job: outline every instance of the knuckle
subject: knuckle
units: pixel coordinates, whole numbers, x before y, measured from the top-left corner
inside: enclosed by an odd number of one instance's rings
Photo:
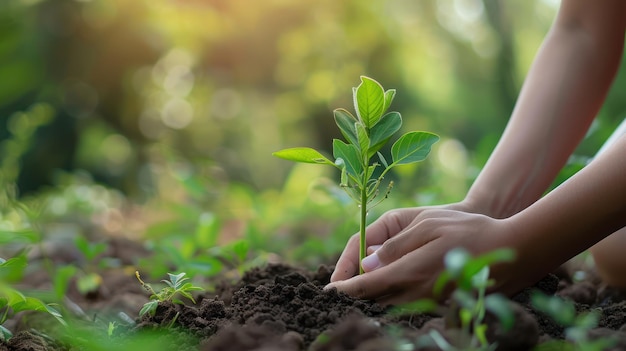
[[[393,261],[394,259],[398,257],[399,249],[400,251],[400,246],[397,241],[392,238],[384,242],[381,248],[376,252],[381,262],[386,263]]]
[[[399,209],[395,209],[387,211],[383,214],[382,218],[387,229],[389,233],[394,233],[398,232],[403,229],[403,217],[404,219],[403,212]]]

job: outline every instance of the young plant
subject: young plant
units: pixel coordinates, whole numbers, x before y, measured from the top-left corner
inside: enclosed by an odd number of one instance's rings
[[[6,278],[15,274],[15,271],[20,271],[26,264],[26,258],[23,256],[18,256],[7,260],[0,258],[0,340],[7,340],[13,335],[7,328],[3,326],[4,322],[16,313],[24,311],[34,311],[45,312],[56,318],[63,326],[67,325],[62,316],[58,311],[42,301],[36,298],[24,295],[23,293],[9,285]]]
[[[356,117],[346,110],[341,108],[334,110],[334,119],[346,142],[338,139],[333,140],[333,152],[334,162],[313,148],[303,147],[289,148],[275,152],[273,155],[291,161],[334,166],[341,171],[340,185],[358,205],[360,209],[360,261],[366,256],[366,241],[365,234],[367,211],[387,197],[394,183],[389,182],[385,191],[381,193],[379,189],[387,173],[396,166],[422,161],[427,157],[433,144],[439,140],[438,136],[429,132],[417,131],[409,132],[401,136],[391,147],[391,159],[386,158],[379,150],[388,143],[392,136],[401,128],[402,120],[400,113],[394,111],[387,112],[397,91],[393,89],[385,91],[379,82],[361,75],[361,84],[352,90]],[[361,266],[360,273],[364,272]]]
[[[186,282],[189,278],[184,276],[187,274],[185,272],[175,275],[168,272],[169,280],[162,280],[167,286],[157,292],[148,284],[142,280],[138,271],[135,272],[136,277],[144,289],[151,293],[150,301],[144,304],[138,315],[142,316],[148,313],[153,316],[160,301],[161,302],[170,301],[174,303],[183,304],[183,301],[177,298],[177,295],[181,295],[190,300],[195,304],[195,300],[190,292],[204,290],[203,288],[195,286],[190,282]]]
[[[486,294],[487,289],[495,283],[489,276],[490,266],[496,263],[509,261],[513,259],[513,251],[506,249],[496,250],[473,258],[466,250],[459,248],[448,251],[444,258],[445,269],[436,281],[434,288],[434,295],[438,297],[451,282],[455,288],[451,295],[451,303],[449,307],[445,308],[440,307],[434,300],[424,299],[396,308],[395,313],[404,314],[408,311],[421,313],[426,312],[434,312],[450,316],[451,312],[458,313],[454,318],[458,324],[459,333],[455,335],[456,339],[450,342],[434,329],[417,343],[421,346],[436,346],[445,351],[491,351],[496,349],[497,344],[490,344],[487,338],[487,326],[485,319],[487,312],[493,313],[498,319],[505,329],[510,329],[513,325],[515,316],[509,306],[506,298],[499,294]]]
[[[618,340],[612,336],[594,339],[589,337],[589,331],[596,327],[598,323],[598,315],[593,311],[577,314],[574,304],[557,296],[548,296],[539,292],[535,292],[531,297],[532,304],[540,311],[544,312],[556,322],[565,327],[565,337],[568,343],[559,340],[549,341],[538,346],[536,350],[552,350],[557,349],[571,351],[599,351],[609,349],[615,345]]]
[[[461,334],[465,336],[469,344],[467,349],[476,350],[495,350],[497,345],[489,344],[486,336],[487,328],[485,321],[486,312],[488,311],[496,315],[505,328],[509,329],[514,324],[514,315],[508,306],[508,302],[504,296],[497,294],[486,295],[486,290],[494,284],[493,280],[489,279],[490,265],[495,263],[511,261],[514,256],[513,251],[506,249],[496,250],[474,258],[465,249],[457,248],[448,252],[444,258],[445,270],[436,282],[434,289],[436,295],[440,294],[449,282],[454,282],[456,289],[452,294],[452,301],[458,308],[458,315],[460,324]]]

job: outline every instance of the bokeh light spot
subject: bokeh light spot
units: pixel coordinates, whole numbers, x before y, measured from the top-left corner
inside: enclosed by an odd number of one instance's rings
[[[189,102],[183,99],[179,98],[174,98],[169,100],[161,110],[161,118],[164,124],[169,127],[173,129],[182,129],[188,126],[191,122],[193,118],[193,108]]]
[[[124,167],[132,156],[132,148],[130,143],[127,138],[119,134],[113,134],[106,137],[101,144],[101,151],[107,163],[109,170],[113,173],[118,173],[122,171]]]
[[[442,167],[446,172],[463,176],[467,168],[467,151],[464,145],[459,141],[455,139],[447,139],[442,141],[437,150],[437,158]]]

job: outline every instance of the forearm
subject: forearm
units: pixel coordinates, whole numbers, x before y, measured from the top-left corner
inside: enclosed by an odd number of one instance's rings
[[[626,136],[622,136],[614,145],[585,168],[537,202],[521,212],[507,219],[514,229],[509,240],[511,244],[518,252],[518,257],[522,260],[529,271],[556,267],[570,258],[590,247],[615,231],[626,226],[626,158],[623,154],[626,150]]]
[[[518,212],[539,199],[552,182],[586,132],[590,124],[600,108],[618,68],[624,40],[623,29],[618,34],[606,35],[601,31],[590,28],[587,24],[558,19],[547,37],[530,70],[508,125],[498,145],[468,193],[466,201],[475,204],[477,211],[498,218],[505,218]]]

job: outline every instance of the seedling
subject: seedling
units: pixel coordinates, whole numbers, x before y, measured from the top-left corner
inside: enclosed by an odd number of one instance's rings
[[[617,338],[612,336],[608,337],[593,339],[589,337],[589,331],[597,326],[598,322],[598,315],[593,311],[585,312],[577,314],[574,304],[557,296],[550,296],[537,292],[531,296],[531,300],[534,306],[539,310],[545,313],[555,321],[565,327],[565,339],[570,342],[564,345],[560,340],[547,342],[539,346],[536,350],[551,350],[555,349],[573,351],[599,351],[609,349],[616,344]]]
[[[7,328],[3,326],[4,322],[15,313],[26,311],[34,311],[45,312],[56,318],[63,326],[67,325],[62,316],[59,312],[39,299],[25,295],[21,292],[5,283],[6,276],[10,276],[16,270],[20,270],[22,266],[27,265],[24,256],[19,256],[5,260],[0,257],[0,340],[5,340],[10,338],[12,334]]]
[[[427,346],[436,346],[445,351],[490,351],[495,350],[497,344],[490,344],[487,338],[487,326],[485,318],[487,312],[493,313],[498,319],[505,329],[510,329],[514,323],[514,316],[506,298],[499,294],[486,294],[487,289],[495,283],[489,276],[490,266],[496,263],[511,261],[513,257],[513,251],[506,249],[500,249],[473,258],[466,250],[459,248],[448,251],[444,258],[445,269],[436,281],[434,288],[434,296],[439,296],[450,283],[454,283],[455,289],[451,295],[451,306],[447,309],[442,308],[432,299],[423,299],[397,308],[394,313],[419,312],[437,312],[443,315],[450,315],[449,311],[458,312],[459,333],[456,340],[451,343],[436,330],[431,330],[428,335],[417,341]]]
[[[380,151],[401,127],[402,121],[400,113],[394,111],[386,113],[396,93],[395,88],[385,91],[379,82],[361,75],[361,84],[353,89],[353,95],[356,117],[344,108],[334,109],[334,119],[346,141],[333,139],[333,152],[334,162],[313,148],[304,147],[288,148],[272,154],[278,157],[297,162],[335,166],[341,172],[340,185],[357,204],[360,209],[360,261],[366,256],[366,241],[365,237],[366,219],[368,211],[387,197],[393,186],[393,182],[388,182],[386,190],[381,193],[379,189],[387,173],[396,166],[422,161],[427,157],[433,144],[439,140],[438,136],[429,132],[417,131],[409,132],[401,136],[391,147],[391,160],[387,159]],[[376,171],[380,168],[382,169],[377,176]],[[361,266],[360,273],[364,272]]]
[[[204,290],[203,288],[195,286],[190,282],[186,282],[189,278],[185,277],[186,273],[174,274],[168,273],[169,280],[162,280],[167,286],[157,292],[148,284],[142,280],[138,271],[135,272],[136,277],[144,289],[151,293],[150,301],[144,304],[138,315],[142,316],[148,313],[154,315],[159,302],[171,301],[172,303],[183,304],[183,301],[177,298],[178,294],[190,300],[195,304],[195,300],[190,292]]]

